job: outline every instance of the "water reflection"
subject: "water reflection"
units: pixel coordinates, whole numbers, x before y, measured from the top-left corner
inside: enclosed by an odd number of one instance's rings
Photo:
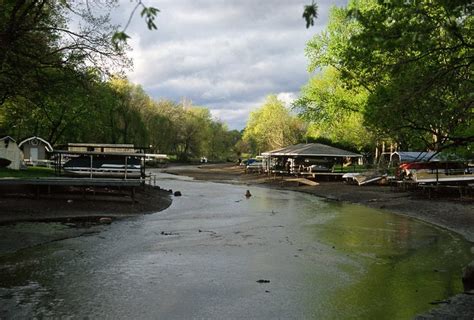
[[[462,291],[460,276],[462,267],[470,260],[469,244],[458,237],[407,217],[389,214],[359,206],[338,206],[338,214],[324,225],[314,225],[310,226],[316,239],[322,239],[337,250],[344,253],[358,264],[351,266],[347,264],[336,266],[358,281],[335,292],[333,298],[337,306],[332,315],[339,316],[343,313],[344,317],[365,318],[386,318],[407,319],[418,313],[425,311],[430,302],[451,296]],[[373,305],[369,308],[353,307]]]
[[[249,187],[178,180],[168,177],[159,181],[164,188],[182,191],[183,196],[175,199],[171,207],[160,213],[119,221],[107,226],[71,226],[59,224],[20,224],[0,227],[0,318],[35,318],[49,317],[141,319],[224,318],[294,319],[311,318],[408,318],[430,308],[429,302],[447,297],[461,290],[459,274],[462,266],[470,260],[469,244],[453,234],[413,220],[358,206],[329,203],[308,195],[252,187],[252,198],[245,199],[244,193]],[[258,279],[267,279],[270,283],[259,284]]]

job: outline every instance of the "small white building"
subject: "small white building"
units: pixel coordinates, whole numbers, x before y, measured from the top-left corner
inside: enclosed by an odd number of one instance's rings
[[[11,136],[6,136],[0,139],[0,157],[11,161],[7,168],[18,170],[20,169],[23,161],[23,155],[15,140]]]
[[[47,164],[48,160],[48,152],[52,152],[53,149],[49,142],[39,137],[34,136],[29,138],[25,139],[19,143],[19,147],[23,152],[23,156],[26,164],[36,165],[43,164]]]

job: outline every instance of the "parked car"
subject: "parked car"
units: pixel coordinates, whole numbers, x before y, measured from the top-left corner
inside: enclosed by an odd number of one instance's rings
[[[260,160],[252,159],[255,161],[253,161],[249,164],[246,165],[246,172],[259,172],[263,171],[263,162]]]

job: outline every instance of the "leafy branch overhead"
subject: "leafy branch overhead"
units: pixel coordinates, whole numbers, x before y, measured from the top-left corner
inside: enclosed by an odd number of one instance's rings
[[[318,8],[316,3],[313,0],[311,4],[312,5],[308,5],[304,6],[304,11],[302,17],[305,19],[306,23],[306,28],[310,28],[309,27],[314,25],[314,19],[318,18],[317,17],[317,12]]]
[[[149,7],[144,4],[141,0],[137,0],[137,2],[134,8],[130,14],[128,21],[123,30],[115,32],[112,37],[112,41],[113,45],[117,48],[119,47],[121,43],[125,43],[130,37],[126,32],[126,31],[132,20],[138,8],[142,8],[140,15],[145,21],[149,30],[156,30],[157,28],[155,21],[156,17],[160,10],[154,7]]]

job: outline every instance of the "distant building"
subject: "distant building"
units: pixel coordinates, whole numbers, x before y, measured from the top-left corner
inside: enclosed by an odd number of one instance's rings
[[[67,143],[67,151],[80,152],[95,152],[112,153],[134,153],[139,152],[144,148],[137,148],[132,144],[109,144],[87,143]]]
[[[266,170],[274,169],[287,171],[289,173],[314,172],[332,172],[334,165],[343,165],[348,163],[355,164],[361,162],[362,155],[330,146],[318,143],[310,143],[306,144],[298,144],[262,153],[266,166]]]
[[[0,158],[6,159],[12,162],[6,167],[11,169],[18,170],[20,169],[23,161],[23,156],[21,151],[16,142],[13,138],[9,136],[4,136],[6,137],[0,138]]]
[[[23,155],[25,164],[29,164],[33,165],[44,164],[48,161],[48,153],[53,151],[53,149],[49,142],[39,137],[34,136],[29,138],[25,139],[19,143],[18,147],[23,151]]]

